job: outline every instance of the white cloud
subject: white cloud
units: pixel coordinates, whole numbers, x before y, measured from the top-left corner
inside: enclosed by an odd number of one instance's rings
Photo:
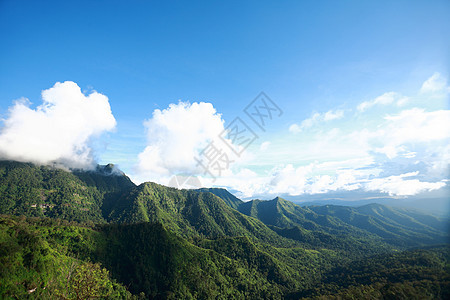
[[[302,121],[300,125],[296,124],[292,124],[289,128],[289,132],[294,133],[298,133],[305,129],[312,127],[317,124],[322,122],[326,122],[334,120],[341,119],[344,115],[344,110],[343,110],[337,109],[339,110],[331,110],[321,114],[319,113],[315,113],[309,118]]]
[[[290,124],[289,131],[289,132],[293,133],[297,133],[301,132],[301,129],[299,125],[297,124],[292,124],[291,126]]]
[[[331,162],[322,164],[314,163],[295,167],[291,164],[276,167],[271,170],[267,176],[261,177],[256,177],[256,174],[239,181],[239,185],[235,185],[233,180],[223,179],[224,184],[242,192],[241,187],[245,192],[241,193],[246,197],[250,197],[254,195],[271,195],[271,196],[287,194],[292,196],[296,196],[304,194],[317,194],[340,190],[353,190],[361,188],[361,177],[367,177],[367,174],[363,171],[342,168],[342,166],[347,165],[345,162]],[[341,165],[336,170],[337,165]],[[324,172],[329,174],[321,174]]]
[[[266,187],[266,191],[270,194],[281,194],[286,193],[290,195],[299,195],[303,193],[306,187],[308,178],[313,170],[315,164],[311,163],[311,164],[304,166],[300,166],[296,168],[291,164],[289,164],[284,167],[279,167],[272,170],[270,177],[270,181]]]
[[[319,194],[336,191],[350,191],[357,190],[374,191],[382,193],[387,193],[392,196],[411,196],[426,191],[431,191],[439,189],[446,185],[445,180],[434,182],[421,181],[418,179],[409,179],[418,175],[419,171],[384,177],[373,177],[379,175],[379,170],[375,169],[337,169],[329,174],[315,174],[319,172],[322,167],[321,164],[310,163],[312,164],[296,167],[291,164],[273,169],[271,173],[266,177],[259,177],[254,174],[248,175],[244,178],[240,178],[237,182],[223,177],[223,182],[225,186],[231,186],[235,189],[241,192],[241,196],[248,197],[256,195],[264,195],[268,196],[283,195],[297,196],[305,194]]]
[[[384,154],[390,159],[397,157],[399,152],[403,151],[405,150],[401,147],[397,147],[390,145],[385,145],[384,147],[376,148],[374,150],[375,152]]]
[[[319,113],[314,113],[310,118],[303,120],[301,124],[300,123],[300,128],[302,129],[309,128],[311,127],[322,119],[323,119],[323,115],[322,115]]]
[[[446,91],[448,92],[449,90],[447,86],[447,82],[446,78],[441,75],[440,73],[436,72],[429,78],[424,82],[420,90],[421,93],[434,93],[447,90]]]
[[[9,116],[4,121],[4,125],[1,129],[0,136],[0,156],[5,159],[9,159],[46,164],[53,163],[76,168],[90,168],[93,164],[92,150],[89,144],[91,138],[99,135],[106,131],[114,129],[116,122],[111,110],[108,99],[105,95],[95,92],[85,96],[76,83],[69,81],[61,83],[57,83],[51,88],[42,92],[43,103],[35,109],[30,108],[30,102],[25,99],[18,100],[9,110]]]
[[[149,145],[140,155],[140,169],[146,178],[164,183],[174,174],[196,174],[201,176],[201,182],[206,186],[218,186],[230,188],[242,197],[269,197],[277,195],[289,195],[318,194],[339,191],[360,191],[384,193],[399,196],[406,196],[442,188],[448,175],[448,160],[450,149],[448,145],[450,137],[450,111],[442,109],[435,105],[428,109],[410,108],[399,111],[398,107],[404,105],[413,106],[415,102],[429,96],[423,95],[409,98],[394,92],[389,92],[373,100],[360,105],[359,110],[364,111],[376,105],[380,109],[374,114],[363,115],[356,113],[348,116],[343,120],[345,109],[332,110],[322,113],[313,113],[311,117],[289,127],[290,133],[298,133],[309,128],[314,128],[292,140],[292,136],[275,137],[245,151],[246,158],[245,162],[233,163],[233,168],[226,171],[215,182],[196,168],[196,161],[192,159],[206,144],[208,140],[214,140],[223,129],[223,122],[210,103],[192,104],[202,106],[203,113],[199,107],[195,113],[189,104],[174,105],[163,111],[155,111],[153,118],[145,123],[149,131]],[[183,126],[172,128],[175,123],[193,124],[192,130]],[[203,128],[213,128],[216,123],[217,130],[207,133]],[[173,149],[183,149],[180,151],[170,151]],[[335,120],[342,121],[330,123]],[[150,133],[152,127],[154,134]]]
[[[266,142],[261,143],[260,148],[261,151],[266,151],[269,147],[271,144],[272,143],[268,141],[264,141]]]
[[[382,138],[392,145],[400,145],[409,142],[426,142],[443,140],[450,137],[450,110],[439,110],[430,112],[426,112],[424,109],[414,108],[413,109],[405,110],[396,115],[389,115],[384,118],[389,122],[383,132],[383,136]]]
[[[307,138],[301,140],[296,144],[288,144],[283,148],[284,154],[288,159],[285,166],[276,168],[267,175],[264,181],[258,181],[259,185],[253,185],[255,194],[268,194],[272,195],[283,194],[295,195],[327,193],[331,191],[364,189],[368,191],[376,191],[401,196],[411,195],[440,188],[444,186],[440,178],[445,175],[448,170],[448,155],[450,147],[444,149],[437,147],[450,139],[450,110],[440,110],[428,112],[423,109],[414,108],[401,111],[396,114],[378,116],[378,121],[375,126],[369,129],[363,127],[353,131],[348,131],[357,127],[354,119],[349,121],[353,126],[332,129],[327,131],[322,130]],[[408,178],[404,175],[398,176],[402,170],[419,170],[423,173],[420,180]],[[303,162],[317,161],[313,163],[293,163],[295,158],[301,158]],[[384,156],[376,155],[378,152]]]
[[[378,191],[386,193],[390,195],[405,196],[409,196],[417,194],[421,192],[428,191],[436,190],[441,188],[446,185],[444,181],[436,182],[423,182],[416,179],[403,179],[406,178],[417,176],[419,172],[410,172],[412,173],[407,173],[396,176],[391,176],[383,178],[379,178],[373,179],[367,182],[364,186],[365,190],[370,191]]]
[[[258,177],[247,180],[246,195],[272,195],[282,194],[297,195],[326,193],[332,191],[356,190],[383,193],[399,196],[408,196],[423,192],[442,188],[448,175],[450,151],[450,112],[435,101],[429,106],[430,101],[435,95],[417,94],[407,97],[395,92],[388,92],[372,100],[361,103],[357,108],[361,112],[377,105],[376,113],[363,115],[356,113],[339,122],[325,123],[344,117],[344,110],[331,110],[325,113],[313,113],[311,117],[298,124],[292,124],[289,128],[290,133],[298,133],[314,126],[322,125],[316,130],[311,130],[295,139],[280,138],[272,141],[274,151],[278,151],[270,157],[277,157],[276,162],[261,151],[255,157],[255,162],[264,157],[264,164],[269,166],[271,162],[283,164],[271,170],[265,169]],[[447,84],[437,85],[434,78],[426,89],[435,91],[445,89]],[[409,107],[399,111],[398,107],[408,105]],[[413,107],[416,105],[427,108]]]
[[[242,168],[240,171],[233,173],[229,172],[226,176],[220,176],[217,180],[213,182],[211,178],[204,178],[203,176],[202,182],[206,186],[213,186],[229,188],[231,187],[233,190],[237,191],[236,195],[240,198],[246,198],[251,197],[258,193],[258,191],[261,191],[264,185],[265,179],[259,176],[254,172],[246,168]]]
[[[363,112],[374,106],[379,105],[384,105],[397,104],[397,106],[402,106],[406,104],[409,100],[408,98],[403,96],[398,93],[394,92],[388,92],[370,101],[365,101],[361,103],[357,106],[357,110],[361,112]]]
[[[342,118],[344,115],[344,111],[342,110],[338,110],[334,111],[330,110],[324,114],[323,119],[325,121],[329,121]]]
[[[434,177],[439,178],[448,178],[450,173],[450,142],[445,145],[438,145],[426,151],[428,166],[427,170],[428,174]]]
[[[194,157],[198,157],[201,150],[207,146],[210,141],[216,140],[218,136],[224,129],[224,122],[211,103],[195,103],[191,104],[183,102],[176,104],[172,104],[166,109],[162,110],[156,109],[153,113],[153,117],[143,122],[147,132],[147,145],[143,152],[139,153],[137,170],[141,179],[161,182],[162,177],[181,173],[188,174],[198,174],[202,171]]]

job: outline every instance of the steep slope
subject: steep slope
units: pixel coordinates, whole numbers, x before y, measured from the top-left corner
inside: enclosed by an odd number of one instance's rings
[[[411,209],[399,208],[391,207],[386,205],[374,204],[370,204],[354,208],[362,214],[369,215],[389,223],[415,229],[416,230],[428,233],[430,228],[440,231],[447,231],[450,224],[445,219]]]
[[[179,190],[175,188],[169,188],[155,183],[147,182],[135,188],[111,210],[108,220],[118,223],[160,222],[167,228],[181,236],[189,238],[198,237],[214,238],[226,236],[246,236],[260,239],[267,242],[289,244],[293,243],[282,238],[260,221],[244,215],[233,209],[220,198],[210,192],[201,192],[194,190]]]
[[[380,236],[385,241],[393,245],[410,247],[411,246],[430,245],[448,242],[448,233],[443,229],[449,225],[445,221],[430,215],[410,211],[398,208],[394,208],[378,204],[370,204],[358,208],[330,205],[308,207],[317,213],[335,217],[346,223]]]
[[[279,197],[269,201],[255,200],[243,203],[238,208],[242,213],[256,218],[260,220],[281,236],[300,242],[305,247],[312,247],[315,249],[325,248],[338,250],[360,255],[382,251],[387,251],[390,247],[382,242],[380,238],[367,232],[345,223],[334,217],[325,215],[318,214],[308,208],[304,208]]]
[[[80,277],[95,285],[100,299],[298,299],[303,296],[310,297],[335,294],[345,298],[364,299],[368,297],[404,299],[418,298],[447,299],[449,294],[448,247],[402,252],[398,251],[370,257],[343,257],[339,251],[305,249],[300,247],[290,248],[280,248],[258,242],[246,237],[224,237],[213,240],[205,239],[195,240],[196,245],[167,230],[162,224],[143,223],[127,225],[123,224],[83,225],[58,219],[0,216],[0,299],[76,299],[76,293],[88,290],[93,297],[90,286],[76,284],[75,279]],[[140,297],[132,297],[127,289],[132,292]]]
[[[274,243],[288,244],[288,239],[299,242],[308,247],[327,247],[348,249],[351,245],[364,249],[363,244],[380,246],[384,242],[395,246],[406,247],[444,243],[448,242],[448,223],[441,219],[414,211],[390,208],[379,204],[368,205],[357,208],[338,206],[302,207],[278,197],[269,201],[254,200],[245,203],[223,189],[179,190],[151,183],[146,183],[136,187],[125,174],[117,170],[114,165],[98,166],[96,170],[90,171],[75,170],[71,172],[49,167],[10,161],[0,161],[0,213],[9,214],[58,218],[84,222],[91,221],[97,223],[112,221],[118,223],[159,222],[180,236],[213,238],[227,236],[247,236]],[[239,212],[232,208],[236,206]]]
[[[271,257],[255,248],[255,256],[266,258],[263,262],[267,264],[264,270],[244,264],[241,260],[230,258],[210,249],[206,249],[195,246],[184,239],[170,232],[160,224],[141,223],[126,225],[106,225],[101,228],[101,232],[107,241],[94,256],[107,266],[119,281],[130,287],[131,292],[136,294],[144,292],[149,299],[243,299],[247,298],[258,299],[281,299],[283,291],[287,290],[287,283],[294,284],[293,279],[275,280],[269,274],[278,274],[278,278],[284,276],[276,271],[281,268]]]
[[[284,199],[278,197],[274,199],[266,201],[258,200],[249,201],[239,206],[239,211],[245,214],[256,218],[260,220],[265,224],[282,228],[289,228],[297,226],[310,231],[321,231],[333,234],[344,234],[363,235],[368,233],[360,230],[330,215],[324,214],[320,214],[306,207],[302,207]]]
[[[0,214],[6,214],[47,217],[78,221],[105,222],[102,210],[105,198],[109,202],[117,200],[121,191],[131,189],[134,185],[125,175],[112,171],[112,166],[100,166],[94,171],[75,171],[71,172],[56,168],[12,161],[0,161]]]
[[[243,201],[239,199],[225,189],[221,188],[200,188],[202,189],[198,189],[198,191],[203,192],[209,192],[217,196],[223,200],[224,200],[226,204],[235,209],[237,209],[243,202]]]
[[[268,201],[255,200],[243,203],[238,208],[242,213],[257,218],[282,236],[318,246],[331,245],[338,247],[348,247],[355,243],[379,243],[384,242],[395,246],[408,247],[444,243],[448,241],[448,235],[443,229],[448,223],[435,217],[415,212],[391,208],[378,204],[372,204],[357,208],[331,205],[321,206],[302,207],[278,197]]]
[[[299,225],[308,230],[315,230],[321,227],[318,223],[322,225],[330,225],[332,221],[328,220],[326,217],[318,215],[312,211],[306,208],[303,208],[293,203],[278,197],[274,199],[265,201],[261,200],[254,200],[243,203],[238,207],[239,211],[247,215],[257,218],[266,224],[283,228],[286,227],[290,227],[294,225]],[[312,218],[315,221],[311,221]]]
[[[72,222],[45,218],[30,218],[11,216],[0,216],[0,299],[85,299],[89,297],[101,299],[134,299],[124,286],[112,279],[108,271],[99,265],[86,258],[94,253],[95,246],[98,242],[99,233],[91,229]],[[81,277],[84,284],[77,282]]]
[[[281,298],[282,290],[286,291],[286,281],[275,281],[260,269],[247,266],[237,259],[231,259],[212,250],[199,248],[163,228],[161,224],[144,223],[127,225],[106,225],[91,227],[61,220],[38,218],[10,217],[0,216],[0,299],[88,299],[87,296],[102,299],[237,299],[241,299],[248,295],[255,299]],[[255,254],[265,258],[264,270],[271,274],[281,267],[266,254],[255,248]],[[74,283],[75,276],[82,276],[82,284]],[[141,298],[131,297],[125,286],[136,295],[141,294]],[[78,292],[91,292],[83,297]],[[109,272],[101,268],[98,263],[108,268]],[[117,280],[123,283],[118,285]]]
[[[298,298],[308,296],[312,298],[301,298],[304,299],[429,299],[450,299],[450,276],[448,269],[450,250],[447,246],[438,246],[380,255],[370,257],[341,264],[328,271],[322,279],[322,283],[309,290],[305,290],[297,294]]]

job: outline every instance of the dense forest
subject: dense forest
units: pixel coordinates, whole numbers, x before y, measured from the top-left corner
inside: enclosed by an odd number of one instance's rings
[[[67,170],[10,161],[0,161],[0,298],[15,299],[255,299],[450,299],[450,278],[448,220],[415,211],[374,204],[357,207],[327,205],[302,207],[283,199],[242,201],[223,189],[180,190],[151,183],[136,185],[112,165],[100,166],[91,171]]]

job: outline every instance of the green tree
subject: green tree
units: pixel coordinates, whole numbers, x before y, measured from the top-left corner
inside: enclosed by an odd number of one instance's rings
[[[60,298],[69,300],[101,299],[106,299],[113,291],[113,284],[109,278],[109,272],[105,268],[101,268],[100,264],[87,262],[77,265],[73,263],[66,265],[62,272],[60,279],[62,279],[54,289],[54,293]]]

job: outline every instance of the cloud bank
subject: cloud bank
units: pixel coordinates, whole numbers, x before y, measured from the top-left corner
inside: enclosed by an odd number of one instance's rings
[[[93,152],[90,146],[91,139],[115,128],[116,121],[111,111],[110,105],[107,97],[97,92],[93,92],[88,95],[83,94],[79,86],[70,80],[62,83],[58,82],[51,88],[42,92],[42,104],[33,109],[28,99],[21,99],[9,108],[9,116],[3,121],[3,125],[0,131],[0,158],[27,162],[32,162],[40,164],[53,164],[62,165],[69,168],[90,168],[94,165]]]
[[[406,197],[440,189],[448,185],[450,149],[450,110],[438,105],[444,100],[448,100],[449,90],[446,79],[437,72],[424,82],[420,90],[407,96],[394,92],[385,93],[369,101],[363,101],[350,108],[342,109],[313,114],[308,118],[289,127],[289,138],[284,137],[269,142],[277,146],[271,156],[277,158],[277,162],[273,161],[273,167],[257,174],[247,171],[248,178],[237,182],[231,178],[223,178],[221,182],[222,186],[230,186],[240,192],[240,197],[263,197],[267,198],[279,195],[299,196],[309,194],[314,195],[342,191],[354,191],[385,194],[391,196]],[[259,158],[269,165],[270,159],[261,152],[255,155],[255,166]]]

